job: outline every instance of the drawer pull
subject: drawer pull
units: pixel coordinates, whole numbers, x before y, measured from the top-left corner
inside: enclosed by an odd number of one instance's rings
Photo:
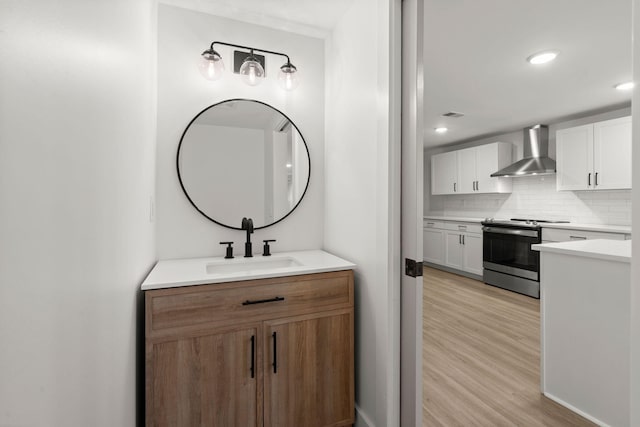
[[[251,374],[251,378],[255,378],[255,336],[251,336],[251,365],[250,370]]]
[[[587,240],[587,237],[581,236],[574,236],[570,235],[569,238],[571,240]]]
[[[273,341],[273,374],[277,373],[277,335],[275,331],[274,331],[272,335]]]
[[[283,301],[286,299],[283,297],[276,296],[276,297],[268,299],[260,300],[247,300],[241,304],[244,305],[242,306],[257,304],[273,302]]]

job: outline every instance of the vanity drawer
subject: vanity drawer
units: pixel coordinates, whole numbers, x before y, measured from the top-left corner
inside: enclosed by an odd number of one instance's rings
[[[285,317],[348,307],[353,305],[353,271],[344,271],[236,282],[145,291],[145,298],[147,318],[146,330],[147,337],[170,334],[188,329],[201,329],[205,327],[254,322],[260,320]]]

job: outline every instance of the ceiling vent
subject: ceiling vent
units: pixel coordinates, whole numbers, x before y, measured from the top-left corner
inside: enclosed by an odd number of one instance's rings
[[[448,117],[456,118],[463,117],[464,115],[463,113],[450,111],[450,112],[445,113],[441,116]]]

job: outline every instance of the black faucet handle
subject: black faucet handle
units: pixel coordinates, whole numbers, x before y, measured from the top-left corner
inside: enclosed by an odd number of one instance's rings
[[[277,242],[276,241],[275,239],[266,239],[268,240],[263,240],[264,244],[263,249],[263,256],[271,256],[269,243],[273,242]]]
[[[234,258],[233,253],[233,249],[232,244],[235,242],[231,241],[223,241],[225,242],[220,242],[221,245],[227,245],[225,259],[230,259]]]

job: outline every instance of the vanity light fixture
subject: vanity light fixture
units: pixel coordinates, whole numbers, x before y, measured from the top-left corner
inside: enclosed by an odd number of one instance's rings
[[[538,65],[547,63],[554,60],[557,57],[558,53],[557,51],[543,51],[545,52],[540,52],[529,56],[527,59],[528,62],[534,65]]]
[[[259,55],[255,55],[254,52],[259,52],[282,56],[286,58],[286,62],[280,67],[280,71],[278,77],[278,81],[282,88],[289,91],[294,90],[299,84],[297,69],[291,62],[289,56],[283,53],[217,41],[213,41],[209,48],[202,53],[199,67],[203,76],[209,80],[216,80],[220,78],[224,71],[224,64],[222,58],[219,53],[214,50],[214,45],[221,45],[243,49],[249,51],[238,71],[245,83],[251,86],[255,86],[261,83],[265,77],[264,58]]]
[[[623,91],[633,89],[635,85],[635,83],[633,82],[623,82],[625,83],[621,83],[614,86],[615,88],[615,89]]]
[[[448,130],[448,128],[444,127],[438,127],[434,129],[436,133],[443,134],[447,132]]]

